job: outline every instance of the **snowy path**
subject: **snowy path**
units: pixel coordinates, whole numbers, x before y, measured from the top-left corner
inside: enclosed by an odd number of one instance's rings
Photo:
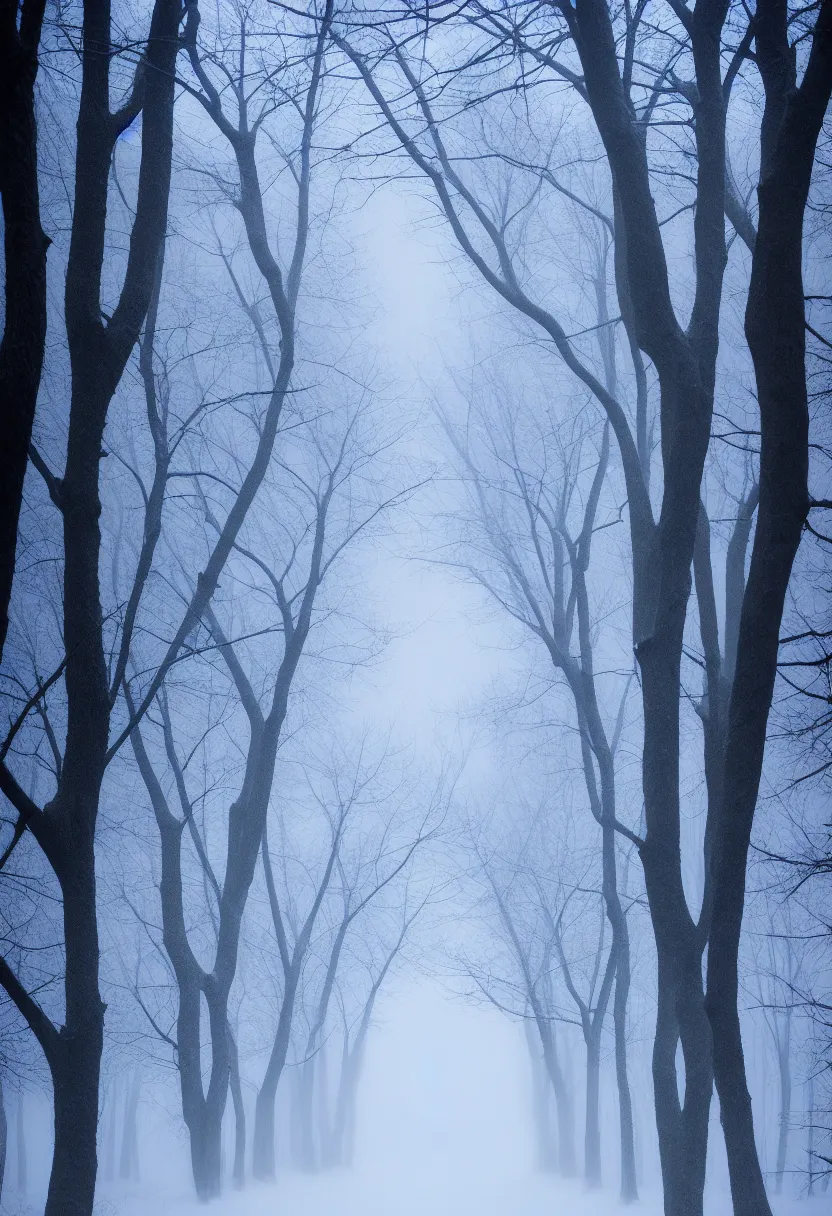
[[[164,1117],[149,1102],[144,1108],[143,1190],[102,1189],[95,1216],[615,1216],[662,1216],[658,1191],[644,1189],[642,1201],[633,1209],[619,1206],[611,1165],[605,1190],[588,1195],[580,1182],[571,1183],[535,1173],[531,1167],[532,1145],[525,1059],[518,1030],[505,1019],[452,998],[428,984],[404,993],[383,1012],[368,1058],[359,1117],[357,1169],[316,1176],[284,1172],[275,1186],[250,1186],[241,1194],[230,1193],[207,1208],[195,1202],[188,1177],[186,1144],[176,1112],[176,1095],[171,1092],[171,1116]],[[832,1194],[810,1202],[786,1201],[776,1207],[776,1216],[830,1216]],[[730,1203],[712,1198],[706,1216],[730,1216]],[[648,1108],[636,1111],[642,1121],[653,1118]]]
[[[230,1195],[207,1210],[213,1216],[620,1216],[627,1211],[636,1216],[660,1216],[661,1208],[656,1196],[648,1196],[633,1208],[622,1208],[610,1192],[587,1195],[580,1186],[549,1179],[519,1175],[474,1178],[460,1174],[449,1176],[427,1170],[398,1176],[338,1174],[323,1178],[290,1175],[273,1187],[254,1187],[239,1195]],[[122,1202],[105,1200],[100,1209],[101,1216],[197,1216],[206,1209],[184,1195],[163,1200],[136,1198]],[[810,1201],[786,1201],[776,1207],[776,1216],[829,1216],[829,1195]],[[730,1216],[730,1204],[713,1202],[708,1205],[708,1216]]]

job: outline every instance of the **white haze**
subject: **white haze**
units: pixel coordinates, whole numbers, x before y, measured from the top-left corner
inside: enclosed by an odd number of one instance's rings
[[[421,775],[450,771],[455,793],[454,828],[433,859],[438,891],[419,937],[382,991],[375,1009],[358,1096],[354,1166],[315,1173],[289,1164],[280,1123],[277,1182],[269,1185],[250,1180],[239,1194],[230,1185],[235,1123],[229,1098],[223,1130],[224,1194],[206,1209],[195,1197],[177,1076],[168,1047],[146,1049],[150,1033],[135,1009],[106,1049],[117,1062],[105,1077],[100,1136],[102,1170],[95,1216],[192,1216],[206,1210],[219,1216],[604,1216],[630,1210],[642,1216],[660,1216],[662,1199],[650,1076],[650,1053],[655,1011],[655,955],[638,877],[632,886],[633,964],[629,1045],[639,1199],[632,1210],[619,1206],[618,1111],[612,1034],[602,1040],[600,1093],[603,1187],[589,1192],[582,1180],[584,1046],[573,1009],[560,1039],[564,1070],[575,1095],[576,1178],[562,1179],[540,1170],[536,1159],[532,1072],[520,1016],[503,988],[477,984],[461,965],[476,899],[452,886],[463,819],[505,826],[494,806],[514,788],[532,803],[552,799],[586,852],[583,803],[568,783],[578,769],[570,708],[545,711],[534,657],[482,588],[446,569],[442,523],[431,532],[449,473],[440,460],[435,398],[455,402],[454,372],[487,357],[476,345],[479,319],[488,344],[495,303],[484,291],[473,292],[446,230],[415,190],[398,183],[380,186],[354,216],[342,217],[369,291],[361,342],[381,354],[381,378],[390,389],[386,410],[395,415],[397,400],[413,424],[400,446],[401,458],[423,463],[426,485],[410,498],[389,532],[372,541],[357,559],[365,608],[386,640],[371,662],[347,676],[329,703],[325,674],[309,696],[314,719],[354,740],[365,730],[385,732]],[[22,1105],[8,1092],[9,1146],[1,1211],[12,1216],[33,1216],[43,1208],[51,1159],[51,1107],[45,1070],[28,1058],[21,1070]],[[816,1216],[830,1211],[832,1188],[806,1198],[808,1090],[817,1057],[807,1049],[794,1059],[792,1126],[784,1194],[771,1199],[777,1216]],[[745,1021],[746,1055],[764,1173],[773,1174],[777,1134],[776,1060],[764,1014]],[[701,742],[689,720],[682,769],[687,796],[682,827],[685,883],[693,905],[701,895]],[[157,834],[142,792],[110,831],[117,842],[145,817],[123,854],[141,859],[144,894],[155,899]],[[706,1216],[728,1216],[731,1207],[716,1097],[711,1107]],[[626,823],[638,824],[637,726],[625,720],[618,797]],[[125,1182],[114,1179],[127,1085],[138,1087],[137,1157]],[[615,586],[606,603],[615,638],[599,642],[599,655],[619,674],[622,628],[629,592]],[[265,1051],[259,1040],[242,1065],[249,1140]],[[106,953],[114,1009],[130,1006],[129,979]],[[493,961],[487,929],[478,921],[473,954],[484,975]],[[759,964],[755,989],[743,990],[744,1008],[765,1003]],[[544,726],[551,729],[554,755],[537,755]],[[26,1178],[23,1186],[19,1149],[21,1120],[26,1128]],[[280,1084],[286,1090],[303,1053],[298,1047]],[[506,358],[517,358],[518,338],[506,326]],[[498,726],[496,703],[511,707]],[[268,995],[255,1015],[272,1012]],[[619,533],[603,539],[613,554]],[[824,989],[828,962],[817,973]]]
[[[457,982],[421,975],[398,977],[379,1008],[360,1092],[355,1166],[320,1176],[284,1169],[275,1188],[249,1180],[244,1194],[229,1193],[209,1209],[222,1216],[605,1216],[620,1209],[615,1200],[617,1158],[607,1153],[604,1193],[588,1193],[580,1180],[560,1181],[535,1170],[528,1056],[517,1024],[464,992]],[[490,770],[489,747],[465,726],[467,713],[514,661],[504,650],[501,624],[484,612],[484,595],[432,563],[409,560],[418,547],[418,533],[405,531],[394,545],[383,545],[368,566],[370,597],[394,632],[381,664],[360,677],[353,711],[357,719],[388,721],[427,754],[468,741],[468,770],[486,778]],[[463,342],[454,300],[459,287],[441,260],[441,237],[416,225],[422,208],[388,188],[376,194],[362,216],[362,260],[379,269],[372,289],[380,306],[367,336],[384,350],[403,398],[419,397],[441,372],[444,357]],[[100,1183],[96,1212],[103,1216],[190,1216],[205,1210],[194,1198],[175,1076],[166,1083],[156,1080],[142,1089],[138,1120],[141,1181]],[[14,1134],[2,1211],[15,1215],[36,1211],[45,1198],[50,1158],[50,1108],[41,1095],[26,1095],[27,1193],[16,1193]],[[636,1146],[641,1196],[637,1210],[645,1216],[660,1216],[661,1202],[649,1090],[642,1079],[636,1085]],[[709,1216],[731,1212],[716,1102],[713,1102],[707,1204]],[[605,1052],[601,1100],[604,1139],[614,1144],[617,1122],[610,1046]],[[804,1216],[829,1210],[827,1196],[785,1197],[775,1202],[778,1216]],[[580,1091],[581,1049],[575,1037],[567,1063],[573,1085]],[[228,1103],[224,1150],[228,1169],[234,1144]],[[576,1122],[580,1153],[580,1110]]]

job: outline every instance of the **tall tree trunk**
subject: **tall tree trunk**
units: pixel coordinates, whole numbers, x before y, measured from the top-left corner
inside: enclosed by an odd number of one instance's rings
[[[629,933],[618,945],[618,952],[613,1010],[615,1053],[615,1065],[619,1113],[621,1175],[620,1182],[620,1199],[625,1203],[637,1201],[638,1195],[633,1110],[628,1071],[627,1027],[627,1017],[630,983],[630,960]]]
[[[82,71],[75,163],[75,195],[64,301],[71,376],[71,397],[64,478],[50,477],[50,492],[63,520],[63,628],[67,708],[64,756],[56,795],[42,812],[28,800],[4,768],[3,786],[43,851],[60,884],[63,906],[64,972],[64,1024],[58,1031],[1,958],[0,979],[41,1043],[51,1072],[54,1100],[54,1154],[44,1216],[91,1216],[97,1169],[98,1101],[104,1013],[98,982],[99,952],[95,872],[95,830],[107,755],[111,699],[104,644],[99,572],[101,551],[99,473],[107,411],[140,332],[150,298],[156,262],[166,228],[171,159],[174,79],[180,9],[175,0],[156,0],[140,76],[143,125],[137,204],[120,298],[109,322],[102,320],[101,292],[106,243],[108,193],[112,152],[125,115],[110,112],[111,16],[109,0],[84,0],[81,48]],[[126,109],[134,114],[138,92]]]
[[[615,987],[613,1003],[615,1060],[619,1115],[620,1165],[620,1194],[623,1202],[632,1202],[638,1199],[631,1099],[627,1055],[627,1014],[631,977],[629,928],[618,888],[617,846],[615,824],[616,814],[614,760],[598,715],[593,683],[592,694],[592,718],[597,720],[593,749],[599,761],[600,777],[602,836],[602,889],[606,914],[612,933],[611,956],[615,958]]]
[[[585,1115],[585,1181],[590,1188],[596,1188],[601,1185],[602,1177],[600,1117],[599,1105],[600,1101],[600,1036],[592,1035],[586,1046],[586,1092]]]
[[[234,1140],[234,1158],[232,1172],[233,1186],[239,1190],[245,1187],[246,1125],[245,1107],[240,1075],[237,1043],[229,1026],[230,1085],[234,1114],[235,1135]]]
[[[714,1067],[736,1216],[771,1216],[755,1141],[751,1101],[747,1083],[738,1005],[738,960],[745,896],[746,864],[764,756],[768,719],[777,669],[780,628],[789,579],[809,506],[807,481],[809,424],[805,361],[805,308],[802,272],[804,214],[814,163],[816,144],[832,90],[832,2],[825,0],[819,11],[807,67],[800,87],[796,88],[796,62],[789,38],[786,0],[760,0],[755,17],[756,59],[767,95],[762,127],[759,215],[745,325],[755,371],[761,428],[760,494],[755,537],[741,615],[736,668],[729,709],[722,807],[717,823],[712,924],[708,955],[708,1011],[713,1033]]]
[[[204,1201],[220,1196],[222,1188],[222,1126],[229,1084],[230,1066],[227,1027],[226,1001],[220,997],[208,1002],[211,1054],[211,1071],[207,1094],[203,1088],[199,1025],[201,999],[198,990],[195,997],[189,996],[186,1002],[180,994],[180,1015],[177,1039],[179,1044],[181,1088],[184,1114],[190,1137],[192,1170],[197,1196]],[[181,1010],[183,1004],[187,1005],[187,1022],[182,1021]]]
[[[658,969],[657,1021],[652,1063],[659,1147],[667,1216],[702,1216],[709,1120],[713,1083],[710,1029],[704,1007],[702,956],[704,943],[686,903],[680,864],[679,767],[679,661],[686,595],[681,597],[664,637],[660,632],[639,652],[645,713],[645,734],[643,767],[648,835],[640,850],[656,942]],[[679,1099],[676,1057],[677,1043],[681,1043],[684,1065],[684,1100]]]
[[[44,354],[47,322],[46,297],[46,256],[49,243],[40,222],[35,93],[39,47],[45,0],[12,1],[0,6],[0,193],[3,207],[5,304],[3,337],[0,343],[0,661],[3,656],[15,563],[18,523]]]
[[[725,262],[725,102],[720,63],[721,35],[728,7],[722,0],[696,5],[688,29],[696,74],[695,135],[698,157],[695,221],[696,295],[688,329],[683,333],[672,304],[666,257],[651,190],[643,130],[621,76],[609,7],[603,0],[575,0],[573,29],[584,72],[584,85],[612,170],[626,253],[626,294],[639,347],[651,358],[658,372],[664,485],[659,524],[635,500],[644,487],[625,448],[632,436],[619,440],[629,485],[634,574],[633,634],[641,674],[644,715],[643,780],[646,836],[640,848],[657,948],[659,996],[653,1068],[666,1216],[701,1216],[712,1083],[710,1030],[704,1009],[701,963],[704,944],[687,906],[681,872],[679,761],[680,666],[703,471],[711,429],[721,293]],[[676,1035],[681,1041],[685,1070],[685,1099],[679,1103],[676,1073]]]
[[[54,1152],[44,1216],[90,1216],[94,1202],[97,1166],[96,1143],[98,1116],[99,1074],[103,1037],[103,1006],[97,994],[97,950],[87,976],[91,1002],[86,1021],[76,1015],[66,1023],[60,1044],[51,1064],[54,1113]]]

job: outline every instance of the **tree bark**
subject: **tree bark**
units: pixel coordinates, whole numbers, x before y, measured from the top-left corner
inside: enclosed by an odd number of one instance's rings
[[[3,655],[15,564],[18,523],[44,355],[47,322],[46,301],[46,256],[49,243],[40,222],[35,95],[39,43],[46,0],[7,0],[0,8],[0,186],[4,227],[5,315],[0,354],[0,531],[0,661]]]
[[[791,571],[809,506],[807,483],[809,424],[805,361],[805,309],[802,273],[804,216],[818,137],[832,90],[832,4],[827,0],[820,8],[803,82],[796,88],[794,53],[789,44],[786,0],[761,0],[755,18],[756,56],[766,96],[762,127],[759,215],[745,325],[755,371],[761,428],[760,493],[756,530],[740,622],[736,668],[728,716],[722,807],[717,820],[712,924],[708,955],[707,1009],[713,1033],[714,1066],[736,1216],[771,1216],[755,1142],[751,1101],[747,1084],[738,1005],[738,959],[744,904],[747,858],[763,762],[768,720],[777,668],[780,626]]]
[[[602,1179],[601,1139],[599,1101],[600,1103],[600,1040],[595,1035],[587,1045],[586,1058],[586,1110],[585,1133],[585,1180],[590,1189],[600,1187]]]
[[[66,745],[56,796],[42,812],[20,799],[20,792],[4,771],[4,785],[47,858],[60,884],[63,903],[65,1022],[58,1032],[3,962],[0,971],[5,985],[44,1048],[53,1081],[55,1143],[45,1216],[91,1216],[96,1182],[99,1083],[104,1011],[98,984],[99,949],[95,873],[95,832],[101,787],[106,764],[111,705],[104,645],[99,573],[101,547],[99,469],[108,409],[147,312],[158,253],[165,233],[171,162],[174,77],[180,10],[174,0],[155,0],[138,92],[143,112],[142,151],[136,209],[122,290],[111,320],[105,325],[101,315],[101,287],[106,238],[108,189],[112,150],[125,115],[110,112],[109,91],[111,20],[109,0],[86,0],[83,13],[81,90],[77,128],[74,207],[65,292],[65,312],[71,371],[70,413],[64,477],[50,486],[63,519],[63,633],[66,650],[65,682],[67,701]]]
[[[230,1088],[235,1119],[234,1157],[232,1171],[233,1188],[240,1190],[245,1186],[246,1128],[246,1117],[239,1065],[239,1058],[236,1040],[229,1025]]]

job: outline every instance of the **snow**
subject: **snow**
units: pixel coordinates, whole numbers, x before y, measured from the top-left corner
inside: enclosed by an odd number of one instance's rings
[[[206,1209],[196,1201],[188,1183],[185,1144],[176,1120],[160,1120],[150,1101],[143,1104],[142,1188],[102,1188],[95,1216],[219,1216],[608,1216],[625,1211],[618,1202],[612,1168],[603,1191],[588,1194],[582,1184],[539,1174],[533,1170],[526,1064],[517,1028],[494,1011],[474,1007],[427,982],[397,995],[383,1010],[369,1053],[359,1120],[357,1168],[314,1176],[285,1171],[274,1186],[251,1184],[241,1193],[229,1192]],[[832,1208],[830,1193],[810,1201],[787,1198],[775,1205],[776,1216],[828,1216]],[[640,1216],[661,1216],[661,1194],[656,1187],[642,1187],[642,1200],[631,1211]],[[728,1197],[711,1196],[706,1216],[731,1216]],[[5,1201],[3,1213],[35,1215],[41,1208],[11,1206]]]

